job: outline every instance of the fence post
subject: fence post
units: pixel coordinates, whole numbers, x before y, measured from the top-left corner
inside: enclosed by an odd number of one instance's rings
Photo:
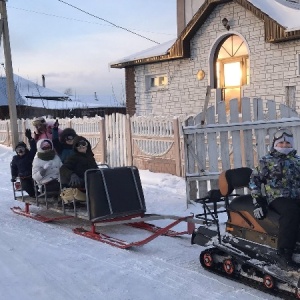
[[[132,166],[133,165],[133,161],[132,144],[132,138],[131,123],[131,119],[129,115],[126,115],[125,124],[125,132],[126,144],[127,162],[128,166]]]
[[[100,163],[107,163],[106,150],[106,138],[105,123],[105,119],[101,117],[100,118],[99,122],[100,132],[100,148],[101,152],[100,159]]]
[[[9,120],[7,120],[6,123],[7,139],[7,146],[10,146],[11,144],[11,140],[9,128]]]
[[[179,121],[178,117],[175,117],[173,120],[174,139],[174,149],[175,161],[176,175],[180,177],[182,175],[181,172],[181,163],[180,144],[180,138],[179,125]]]

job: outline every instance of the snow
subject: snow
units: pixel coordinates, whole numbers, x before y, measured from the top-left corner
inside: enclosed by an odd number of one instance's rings
[[[260,1],[262,0],[247,0],[268,15],[277,22],[281,25],[287,28],[286,32],[287,31],[299,30],[300,26],[300,4],[290,3],[284,0],[266,0]]]
[[[72,97],[68,97],[66,94],[57,92],[47,88],[39,85],[18,75],[14,74],[14,81],[16,88],[15,96],[17,105],[24,105],[34,107],[44,108],[51,109],[69,109],[107,107],[120,107],[124,106],[114,97],[110,96],[97,96],[98,102],[95,98],[95,95],[80,95]],[[0,106],[2,105],[6,106],[8,103],[6,87],[6,77],[0,76]],[[39,98],[33,99],[29,97],[48,97],[65,98],[69,98],[69,101],[53,100],[47,100]]]
[[[110,63],[110,65],[111,67],[118,64],[135,60],[162,55],[167,54],[169,50],[176,40],[177,39],[173,39],[169,41],[168,41],[157,46],[152,47],[134,54],[128,56],[118,60]]]
[[[1,165],[0,174],[1,185],[0,236],[0,300],[30,300],[34,299],[45,300],[64,300],[68,299],[79,300],[87,299],[92,300],[106,299],[111,300],[147,300],[160,299],[169,300],[179,299],[183,300],[204,299],[209,300],[228,299],[275,299],[277,298],[241,284],[205,271],[199,264],[199,253],[203,248],[197,245],[191,245],[189,235],[178,238],[160,237],[141,247],[128,250],[123,250],[74,234],[71,229],[75,227],[88,225],[87,221],[76,219],[65,220],[54,223],[41,223],[35,220],[14,214],[9,208],[16,206],[24,207],[22,203],[13,200],[13,196],[9,165],[13,154],[12,149],[0,145],[0,161]],[[186,206],[185,185],[184,179],[167,174],[160,174],[141,169],[140,172],[148,213],[156,213],[178,215],[183,216],[199,212],[200,207],[195,205]],[[127,240],[139,240],[145,238],[149,233],[140,229],[136,229],[122,225],[105,227],[104,232],[115,237]],[[186,223],[181,223],[175,230],[186,230]],[[38,211],[38,208],[31,208],[32,211]],[[43,209],[40,213],[48,213]]]

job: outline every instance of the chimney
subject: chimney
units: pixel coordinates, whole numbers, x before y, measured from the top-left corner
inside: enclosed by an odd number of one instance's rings
[[[45,87],[46,87],[45,84],[45,75],[42,75],[42,86]]]

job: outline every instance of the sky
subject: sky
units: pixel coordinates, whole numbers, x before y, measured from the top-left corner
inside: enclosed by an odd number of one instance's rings
[[[8,0],[7,5],[8,22],[13,66],[13,72],[38,84],[42,84],[41,77],[44,73],[46,80],[46,87],[61,92],[71,88],[73,94],[84,95],[97,93],[99,95],[114,95],[118,98],[125,98],[125,88],[124,69],[110,69],[109,63],[143,50],[176,38],[176,0],[153,0],[149,1],[131,0],[103,0],[99,1],[91,0],[80,1],[76,0],[67,0],[62,2],[58,0]],[[104,19],[112,23],[130,30],[158,43],[153,42],[116,27],[98,18]],[[3,48],[1,44],[0,51],[0,64],[4,63]],[[74,6],[97,17],[96,18],[70,6]]]
[[[90,228],[85,220],[73,219],[50,223],[43,223],[13,213],[10,208],[14,206],[24,207],[22,203],[13,199],[12,185],[10,178],[9,164],[14,154],[10,147],[0,146],[0,179],[1,183],[0,236],[0,300],[30,300],[34,299],[43,300],[97,300],[101,299],[114,300],[202,300],[238,300],[279,299],[275,297],[239,283],[206,271],[199,265],[199,255],[203,248],[197,245],[191,245],[191,237],[187,235],[175,238],[162,236],[141,247],[136,247],[129,250],[123,250],[74,234],[72,228],[79,227]],[[148,213],[184,216],[200,212],[200,204],[186,207],[185,182],[183,178],[167,174],[153,173],[147,170],[140,170],[140,174]],[[121,225],[103,228],[103,233],[128,241],[137,241],[145,238],[150,234],[146,231]],[[50,212],[30,206],[31,212],[46,215]],[[154,224],[165,226],[172,221],[153,221]],[[174,230],[186,230],[186,223],[180,223]]]

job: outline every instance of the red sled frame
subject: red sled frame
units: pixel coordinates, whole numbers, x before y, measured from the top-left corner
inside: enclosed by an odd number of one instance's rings
[[[144,245],[161,235],[173,237],[177,237],[186,234],[192,234],[195,228],[195,223],[199,223],[194,219],[194,215],[184,216],[165,215],[153,214],[145,214],[145,212],[130,212],[126,215],[121,216],[113,215],[104,216],[102,220],[91,219],[89,205],[87,205],[87,215],[78,215],[74,205],[74,214],[70,215],[71,212],[67,212],[64,210],[49,208],[51,210],[65,214],[57,217],[49,217],[38,214],[32,213],[29,210],[30,204],[35,205],[34,200],[32,203],[31,199],[25,199],[22,190],[22,201],[25,205],[25,209],[23,210],[19,207],[14,207],[10,209],[16,214],[31,218],[44,223],[73,218],[81,218],[91,222],[91,230],[87,230],[83,228],[77,228],[73,229],[73,232],[79,235],[93,239],[122,249],[126,249]],[[100,232],[97,232],[96,227],[100,227],[116,225],[122,225],[120,224],[146,230],[154,233],[142,240],[134,242],[128,242],[112,237]],[[126,168],[132,176],[134,182],[133,187],[142,209],[145,209],[143,194],[137,169],[133,167]],[[165,227],[159,227],[145,221],[162,220],[165,219],[175,220]],[[170,229],[182,222],[187,222],[187,230],[178,232]],[[105,188],[106,197],[109,201],[111,199],[104,171],[101,171],[102,176]],[[91,174],[96,171],[100,172],[98,168],[97,170],[88,170],[85,174],[85,179],[88,183],[87,174]],[[46,209],[48,209],[47,200],[46,198]],[[16,200],[15,190],[14,188],[14,195]],[[118,172],[118,168],[114,169]],[[113,169],[109,169],[110,173]],[[89,198],[87,192],[87,198]]]
[[[186,234],[192,234],[195,228],[193,215],[189,216],[181,217],[170,215],[147,215],[141,216],[134,215],[122,217],[106,220],[99,222],[93,222],[90,231],[86,230],[83,228],[77,228],[73,229],[73,232],[79,235],[90,238],[98,241],[104,243],[111,245],[118,248],[125,249],[136,247],[144,245],[148,243],[154,239],[162,235],[173,237],[180,236]],[[96,227],[99,226],[101,227],[115,225],[122,225],[120,224],[131,226],[136,228],[145,229],[154,233],[142,240],[134,242],[129,242],[109,236],[100,232],[97,232]],[[161,220],[163,219],[171,219],[176,220],[168,225],[164,227],[160,227],[144,222],[146,220]],[[179,232],[171,230],[169,230],[181,222],[187,222],[187,227],[188,227],[186,231]]]
[[[26,202],[25,203],[25,208],[23,211],[19,206],[15,206],[11,208],[12,211],[17,214],[23,216],[39,221],[43,223],[47,223],[56,221],[61,220],[73,218],[73,216],[69,216],[65,215],[56,217],[47,217],[39,214],[33,213],[31,213],[29,208],[31,204]]]

